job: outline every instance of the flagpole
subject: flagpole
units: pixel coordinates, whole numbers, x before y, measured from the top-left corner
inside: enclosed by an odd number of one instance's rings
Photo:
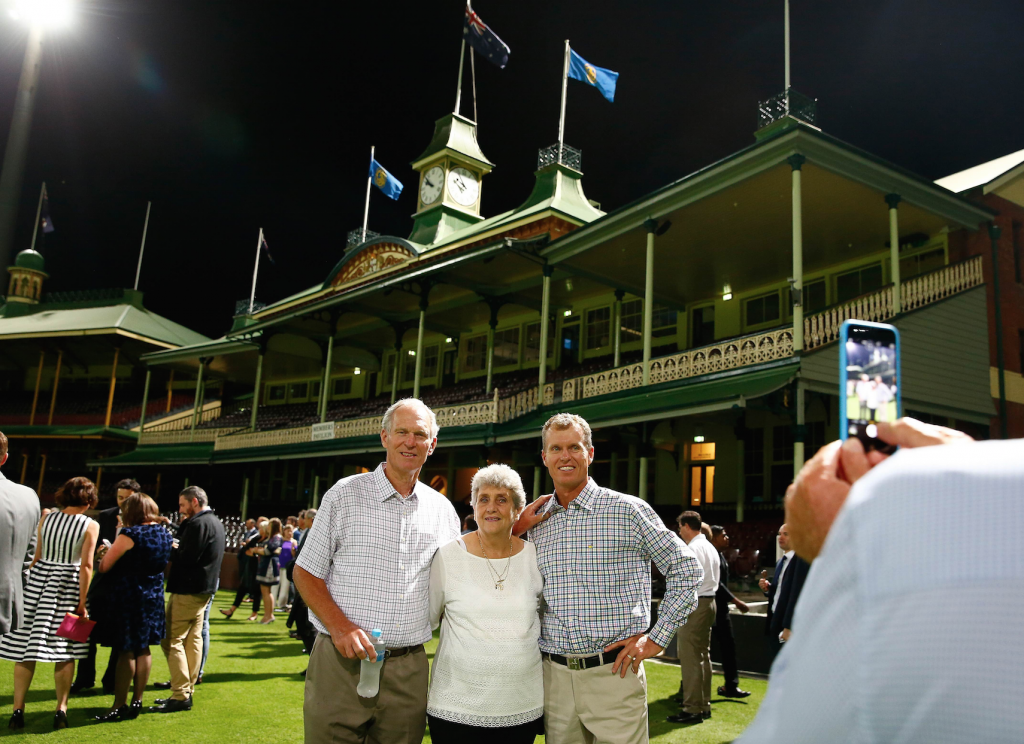
[[[470,51],[471,69],[471,74],[473,98],[474,118],[474,122],[479,123],[478,117],[477,106],[476,81],[475,80],[475,58],[474,51],[471,47]]]
[[[368,223],[368,214],[370,199],[372,180],[372,173],[367,178],[367,182],[364,212],[364,217],[362,229],[361,242],[365,242]],[[370,164],[371,170],[375,155],[375,146],[371,146],[371,157]]]
[[[564,138],[564,130],[566,106],[567,88],[567,79],[569,63],[569,56],[570,44],[569,40],[565,40],[565,46],[563,66],[563,78],[561,100],[561,106],[558,137],[559,151],[559,159],[561,156],[561,148]]]
[[[465,45],[465,38],[463,38],[461,45],[457,89],[456,100],[454,110],[454,114],[460,114],[461,94]]]
[[[147,201],[147,208],[141,244],[136,276],[135,279],[134,289],[137,290],[139,282],[143,257],[147,233],[151,207],[151,201]]]
[[[43,182],[41,188],[37,209],[34,226],[31,246],[31,250],[35,250],[36,239],[41,217],[41,209],[43,201],[46,195],[46,187],[45,182]]]
[[[251,316],[253,312],[255,291],[258,271],[260,251],[263,240],[263,230],[262,226],[259,230],[259,235],[257,244],[251,293],[249,307],[249,315]]]
[[[784,0],[784,27],[785,61],[785,90],[788,91],[791,85],[790,68],[790,23],[789,0]]]

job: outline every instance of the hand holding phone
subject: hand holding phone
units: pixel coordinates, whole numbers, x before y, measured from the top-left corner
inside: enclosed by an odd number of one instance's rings
[[[878,423],[894,423],[902,414],[902,401],[900,389],[900,346],[898,330],[894,326],[858,320],[847,320],[842,324],[840,336],[840,436],[843,441],[853,436],[860,440],[866,452],[876,451],[891,455],[897,447],[878,438]]]

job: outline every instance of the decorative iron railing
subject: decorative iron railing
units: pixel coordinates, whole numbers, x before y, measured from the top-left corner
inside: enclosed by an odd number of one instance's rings
[[[43,293],[42,303],[48,304],[114,300],[123,298],[126,291],[122,288],[110,288],[106,289],[77,290],[52,292]]]
[[[163,417],[157,420],[150,419],[145,426],[145,432],[173,431],[188,429],[191,425],[193,409],[189,407]],[[205,402],[199,416],[199,423],[204,423],[219,418],[223,412],[222,401],[217,400]]]
[[[368,241],[381,237],[379,233],[366,229],[358,228],[347,232],[346,249],[360,245]]]
[[[250,304],[249,300],[238,300],[235,304],[235,309],[234,316],[236,317],[245,316],[250,314]],[[252,313],[258,312],[266,307],[266,303],[255,301],[252,304]]]
[[[562,144],[557,143],[548,147],[538,150],[538,170],[554,163],[559,163],[582,173],[581,161],[582,157],[581,150]]]
[[[762,128],[788,116],[813,125],[817,123],[817,111],[816,100],[789,88],[785,91],[758,103],[758,127]]]
[[[198,429],[194,431],[187,429],[152,431],[148,429],[140,434],[138,445],[163,445],[193,443],[213,442],[219,437],[239,431],[239,427],[217,428]]]

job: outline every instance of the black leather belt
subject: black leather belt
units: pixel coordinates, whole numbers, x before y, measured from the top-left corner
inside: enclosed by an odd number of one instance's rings
[[[425,648],[422,643],[417,645],[398,648],[389,648],[385,650],[385,658],[389,658],[400,657],[413,652],[421,651]]]
[[[618,652],[606,652],[602,654],[585,657],[566,657],[558,654],[542,653],[543,658],[547,659],[553,662],[567,667],[572,670],[580,670],[597,667],[603,665],[613,663],[618,657]]]

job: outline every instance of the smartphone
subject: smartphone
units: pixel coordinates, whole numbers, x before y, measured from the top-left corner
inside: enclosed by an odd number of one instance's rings
[[[902,415],[900,348],[899,333],[895,326],[858,320],[848,320],[841,325],[839,356],[840,404],[840,436],[844,441],[851,436],[859,439],[867,452],[873,450],[892,455],[896,448],[877,438],[877,422],[893,422]]]

